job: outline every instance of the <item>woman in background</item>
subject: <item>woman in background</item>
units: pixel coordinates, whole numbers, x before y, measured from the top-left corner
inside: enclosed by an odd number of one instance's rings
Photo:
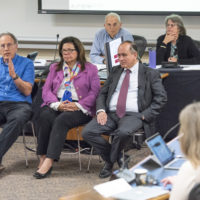
[[[179,132],[180,140],[179,138],[181,149],[188,161],[185,162],[181,167],[177,175],[177,176],[168,177],[162,180],[162,181],[165,187],[168,183],[173,185],[172,191],[170,196],[170,200],[187,200],[188,198],[189,193],[193,187],[196,183],[200,183],[200,103],[194,103],[185,107],[181,112],[179,118],[180,124],[180,128]]]
[[[156,64],[159,65],[164,61],[167,62],[177,62],[180,64],[200,64],[200,53],[198,49],[195,45],[193,40],[188,36],[186,34],[186,30],[183,23],[181,16],[173,14],[168,16],[165,19],[166,30],[166,34],[162,35],[157,39],[156,52]]]
[[[72,128],[89,122],[95,114],[95,103],[100,87],[100,83],[97,67],[86,61],[84,48],[81,42],[77,38],[71,37],[65,37],[60,43],[59,48],[60,62],[52,64],[50,67],[50,71],[46,80],[42,93],[43,102],[39,119],[38,144],[37,153],[40,157],[40,161],[37,170],[33,176],[38,179],[46,178],[51,172],[54,160],[59,160],[60,155],[65,141],[67,131]]]

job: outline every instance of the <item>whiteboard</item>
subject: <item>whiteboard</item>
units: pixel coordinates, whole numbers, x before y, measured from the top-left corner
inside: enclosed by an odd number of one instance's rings
[[[181,0],[181,7],[180,4],[180,0],[169,0],[165,3],[162,2],[164,1],[158,0],[143,0],[142,3],[132,0],[124,0],[120,2],[121,1],[111,0],[40,0],[41,2],[41,9],[44,10],[54,10],[61,11],[66,10],[93,11],[110,11],[137,12],[145,11],[150,12],[162,12],[160,11],[167,12],[175,11],[182,12],[200,12],[200,8],[199,6],[195,6],[193,5],[198,5],[199,1],[200,0]]]
[[[60,35],[60,39],[66,36],[70,36],[71,35],[77,37],[84,42],[92,42],[95,34],[99,29],[103,28],[104,22],[104,15],[92,15],[58,14],[38,14],[37,11],[38,9],[37,0],[19,0],[15,1],[11,0],[7,0],[5,1],[1,0],[0,25],[0,32],[4,32],[8,31],[14,33],[18,38],[23,40],[48,41],[56,41],[56,35],[59,34]],[[144,36],[148,42],[155,42],[159,35],[163,34],[165,31],[164,20],[165,16],[127,15],[121,16],[123,25],[121,25],[133,34]],[[200,40],[200,16],[183,16],[183,18],[188,34],[195,39]]]

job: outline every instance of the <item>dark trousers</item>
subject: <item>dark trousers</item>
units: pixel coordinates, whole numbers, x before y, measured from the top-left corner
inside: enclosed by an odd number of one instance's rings
[[[91,116],[85,114],[81,111],[67,112],[63,112],[55,111],[49,107],[45,105],[41,110],[38,127],[39,125],[38,136],[38,143],[37,154],[40,155],[46,155],[46,157],[56,160],[59,160],[60,155],[64,145],[65,140],[68,130],[77,126],[85,124],[89,122],[92,118]]]
[[[4,124],[3,125],[3,130],[0,135],[0,164],[4,155],[16,140],[22,131],[24,125],[31,117],[32,113],[32,109],[30,104],[22,102],[15,102],[1,101],[0,104],[0,125]]]
[[[91,146],[93,146],[105,161],[114,163],[118,158],[122,149],[123,149],[126,143],[130,138],[130,133],[136,131],[142,127],[143,123],[141,118],[141,114],[132,112],[128,113],[122,118],[120,120],[114,111],[110,113],[108,113],[108,117],[106,125],[102,125],[98,124],[96,118],[95,118],[89,123],[85,127],[82,132],[82,136],[86,142],[87,141]],[[112,135],[113,139],[111,144],[101,136],[102,134],[111,135]]]

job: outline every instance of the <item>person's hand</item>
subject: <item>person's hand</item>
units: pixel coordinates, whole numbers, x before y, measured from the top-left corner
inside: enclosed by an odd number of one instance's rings
[[[168,177],[167,177],[161,180],[161,183],[163,183],[164,187],[169,184],[172,184],[173,186],[176,176],[170,176]]]
[[[79,110],[79,109],[76,104],[75,102],[68,102],[66,105],[65,103],[66,107],[66,111],[75,111]]]
[[[7,61],[8,64],[9,74],[13,79],[14,77],[15,79],[16,75],[13,63],[11,57],[9,57]]]
[[[101,125],[105,125],[107,121],[107,115],[103,110],[101,113],[100,111],[97,115],[97,122]]]
[[[178,36],[176,33],[166,33],[165,37],[163,41],[163,43],[168,44],[170,42],[174,41],[175,42],[177,40]]]
[[[66,111],[74,111],[79,110],[79,109],[75,103],[76,102],[71,102],[67,100],[62,102],[61,102],[58,108],[58,110],[63,112]]]
[[[168,60],[168,62],[177,62],[177,58],[173,57],[169,57]]]
[[[64,100],[63,103],[62,101],[58,107],[58,110],[62,112],[65,111],[65,104],[66,104]]]

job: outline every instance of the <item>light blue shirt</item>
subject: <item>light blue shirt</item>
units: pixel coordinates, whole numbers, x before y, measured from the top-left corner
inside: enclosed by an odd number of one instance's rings
[[[126,30],[122,28],[121,28],[117,34],[112,39],[105,29],[102,29],[96,33],[90,53],[90,59],[92,63],[98,64],[102,64],[104,59],[104,58],[100,56],[105,56],[105,53],[104,46],[106,42],[109,42],[116,39],[121,37],[122,35],[125,42],[126,40],[133,41],[133,37],[131,33],[130,33]]]
[[[8,65],[7,63],[4,63],[2,56],[0,59],[0,101],[8,101],[23,102],[27,102],[31,103],[32,102],[31,95],[27,96],[21,93],[15,84],[14,81],[9,74]],[[30,59],[20,56],[16,54],[14,58],[12,60],[16,74],[24,81],[31,83],[33,86],[34,82],[34,67],[33,63]]]

